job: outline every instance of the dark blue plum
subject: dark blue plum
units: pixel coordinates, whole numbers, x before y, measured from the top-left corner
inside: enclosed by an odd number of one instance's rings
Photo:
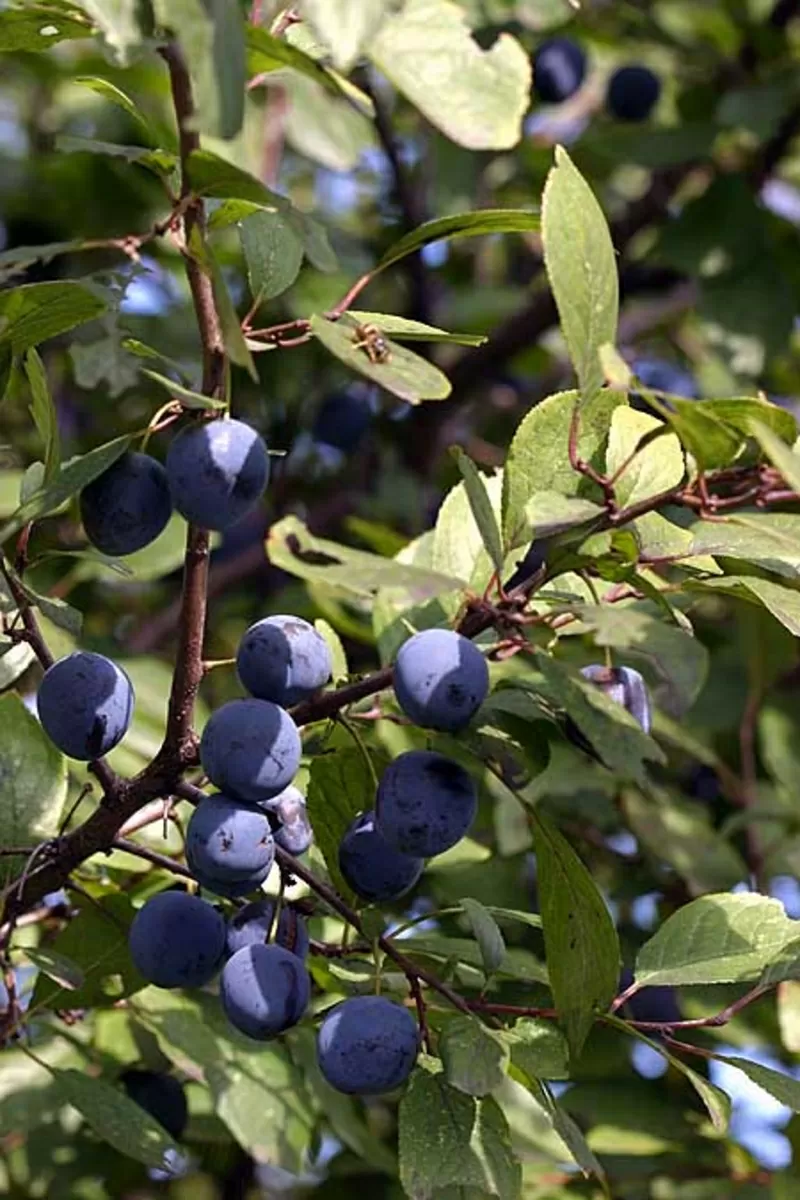
[[[221,976],[220,992],[223,1008],[228,1019],[239,1031],[256,1040],[267,1040],[294,1025],[302,1018],[310,998],[309,976],[300,958],[278,945],[247,944],[228,959]]]
[[[477,810],[477,793],[471,777],[458,763],[436,752],[415,750],[401,754],[388,766],[381,777],[376,796],[376,819],[378,831],[387,842],[402,853],[420,858],[432,857],[445,851],[454,845],[465,835],[475,818]]]
[[[313,841],[313,830],[309,821],[305,799],[300,791],[295,786],[290,786],[273,799],[263,803],[263,807],[270,815],[275,843],[288,853],[297,856],[304,854],[310,847]]]
[[[594,664],[580,669],[583,677],[596,685],[612,700],[621,705],[630,713],[647,734],[651,727],[651,708],[646,686],[640,673],[632,668],[624,667],[610,668],[601,664]]]
[[[429,629],[414,635],[401,646],[394,667],[394,687],[397,700],[404,713],[418,726],[448,732],[457,732],[467,725],[487,695],[489,686],[489,671],[483,655],[470,641],[454,631],[441,629]]]
[[[270,469],[268,450],[263,440],[248,424],[228,419],[193,424],[183,429],[173,441],[167,454],[166,469],[174,507],[190,522],[206,529],[223,531],[243,517],[257,505],[267,485]]]
[[[641,122],[648,118],[658,102],[661,90],[661,84],[657,75],[647,67],[636,63],[618,68],[609,78],[606,100],[607,107],[612,116],[622,121],[633,122]]]
[[[182,1137],[188,1118],[188,1106],[185,1092],[181,1083],[170,1075],[143,1069],[128,1069],[120,1076],[120,1080],[128,1096],[162,1126],[173,1139],[178,1140]]]
[[[193,872],[197,869],[207,878],[224,883],[246,880],[262,872],[265,879],[274,861],[274,842],[268,817],[264,812],[218,793],[203,798],[195,809],[189,822],[186,834],[186,854]]]
[[[130,452],[125,454],[80,493],[81,518],[88,540],[102,553],[112,556],[130,555],[155,540],[167,525],[172,512],[172,503],[165,469],[157,460],[144,453]]]
[[[401,1085],[410,1075],[418,1054],[419,1038],[416,1022],[407,1009],[383,997],[377,996],[361,996],[346,999],[327,1014],[320,1027],[317,1040],[317,1056],[321,1072],[330,1085],[344,1094],[375,1095],[390,1092]]]
[[[424,867],[424,860],[400,852],[388,843],[377,829],[374,812],[368,812],[356,818],[345,833],[339,847],[338,859],[342,875],[356,894],[370,902],[390,901],[404,895],[418,882]]]
[[[200,755],[203,769],[213,784],[230,797],[257,804],[276,796],[290,784],[299,766],[302,746],[297,728],[289,715],[277,705],[259,699],[232,700],[215,711],[205,726],[201,740]]]
[[[234,900],[238,900],[259,889],[269,875],[270,867],[263,868],[250,875],[239,879],[224,881],[207,873],[202,866],[197,864],[193,859],[191,854],[187,852],[187,865],[200,887],[219,896]]]
[[[275,906],[275,901],[265,897],[243,906],[229,921],[227,935],[227,951],[230,956],[245,947],[254,944],[266,944],[271,929],[273,942],[304,960],[307,956],[310,944],[306,923],[289,904],[282,906],[276,929],[272,928]]]
[[[319,410],[313,428],[313,436],[316,441],[346,453],[355,451],[369,429],[373,416],[369,395],[355,387],[334,393],[326,398]]]
[[[579,44],[566,37],[554,37],[542,42],[533,55],[533,84],[534,90],[541,101],[550,104],[562,103],[578,91],[584,81],[586,70],[586,54]]]
[[[134,693],[130,679],[118,665],[102,655],[90,652],[76,651],[53,664],[44,674],[37,693],[38,716],[47,735],[62,752],[72,758],[88,761],[104,756],[121,741],[128,729],[133,715]]]
[[[637,359],[632,365],[633,371],[643,386],[656,392],[660,392],[688,399],[697,399],[700,393],[696,381],[689,371],[664,360],[654,359]],[[640,411],[651,412],[651,408],[644,396],[638,392],[630,392],[629,399],[631,406]]]
[[[135,966],[148,981],[162,988],[202,987],[218,972],[224,956],[226,932],[224,919],[217,910],[203,900],[183,892],[161,892],[148,900],[135,916],[129,931],[129,949]]]
[[[523,558],[518,560],[516,569],[506,582],[504,586],[507,592],[530,579],[546,564],[546,546],[543,541],[534,539]]]
[[[237,670],[241,683],[255,697],[288,707],[312,696],[329,681],[332,670],[331,653],[325,640],[311,624],[301,618],[287,615],[276,615],[264,619],[251,626],[242,637],[237,653]]]

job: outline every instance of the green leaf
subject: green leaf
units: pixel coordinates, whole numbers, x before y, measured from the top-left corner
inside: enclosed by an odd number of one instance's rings
[[[314,626],[317,631],[325,640],[331,653],[332,665],[332,671],[331,678],[334,685],[348,681],[348,667],[346,653],[340,637],[336,630],[325,619],[319,618],[314,621]]]
[[[800,516],[788,513],[766,512],[743,512],[720,517],[714,521],[695,521],[688,528],[692,537],[691,556],[718,555],[740,559],[763,567],[777,574],[796,579],[800,578]]]
[[[607,1015],[605,1021],[627,1035],[647,1045],[653,1050],[662,1055],[673,1068],[685,1076],[694,1088],[706,1107],[715,1130],[722,1136],[727,1132],[730,1120],[732,1106],[730,1098],[726,1093],[689,1067],[678,1057],[667,1052],[662,1045],[648,1037],[641,1031],[615,1016]]]
[[[730,595],[761,604],[786,628],[795,636],[800,636],[800,591],[777,583],[771,580],[745,576],[727,576],[719,579],[691,580],[686,582],[685,587],[692,591],[722,592]]]
[[[387,7],[387,0],[360,0],[356,5],[350,0],[304,0],[302,7],[303,15],[319,39],[329,50],[334,64],[338,70],[347,71],[355,64],[363,49],[380,25]]]
[[[660,413],[671,425],[682,442],[701,468],[711,470],[727,466],[732,462],[741,447],[743,439],[733,428],[701,406],[700,402],[670,397],[671,410],[663,405],[658,406]],[[652,394],[642,387],[642,392],[652,401]]]
[[[0,11],[0,52],[45,51],[62,40],[91,37],[93,32],[89,25],[73,16],[56,15],[48,4],[28,4],[25,8]]]
[[[436,1059],[422,1058],[412,1075],[399,1109],[399,1151],[401,1184],[408,1196],[429,1197],[440,1194],[440,1189],[475,1189],[479,1195],[508,1200],[519,1200],[521,1185],[521,1169],[513,1153],[507,1121],[501,1109],[491,1097],[476,1100],[451,1087],[447,1082]]]
[[[334,322],[317,313],[310,318],[311,330],[328,351],[353,370],[365,376],[400,398],[412,404],[427,400],[445,399],[452,392],[449,380],[441,371],[428,361],[387,339],[387,347],[390,357],[384,362],[372,362],[365,348],[359,346],[358,324],[345,317]]]
[[[445,239],[450,240],[491,234],[538,231],[541,222],[538,214],[525,210],[488,209],[457,214],[428,221],[395,242],[383,255],[373,273],[383,270],[427,245]]]
[[[130,62],[132,51],[142,43],[145,31],[142,26],[142,7],[139,0],[81,0],[81,5],[102,32],[107,43],[115,52],[115,58],[123,67]]]
[[[41,946],[34,948],[26,948],[25,955],[40,971],[60,987],[72,991],[81,988],[85,979],[83,972],[74,961],[46,946]]]
[[[556,491],[538,491],[533,493],[525,507],[525,518],[529,525],[529,536],[540,538],[547,537],[593,521],[605,515],[605,510],[593,502],[574,496],[564,496]]]
[[[358,310],[348,309],[348,316],[361,324],[376,324],[383,332],[405,341],[420,341],[434,343],[442,342],[474,347],[484,344],[488,339],[485,335],[445,331],[415,320],[386,313],[366,312]]]
[[[63,463],[51,482],[35,491],[0,528],[0,546],[26,524],[55,511],[66,501],[70,499],[101,474],[127,450],[132,440],[130,436],[123,436]]]
[[[779,471],[789,486],[796,492],[800,493],[800,455],[788,447],[778,435],[761,421],[755,420],[751,423],[752,432],[758,441],[767,457]]]
[[[344,546],[312,535],[298,518],[290,515],[271,527],[267,542],[267,554],[273,565],[309,581],[323,583],[361,597],[372,598],[384,587],[407,589],[420,603],[441,593],[464,587],[464,581],[440,573]]]
[[[330,90],[305,75],[282,71],[280,75],[272,78],[276,84],[278,80],[290,99],[285,119],[285,137],[290,146],[300,155],[331,170],[340,172],[355,170],[366,151],[376,147],[375,129],[362,107],[352,96],[332,95]]]
[[[527,543],[530,537],[530,524],[526,509],[532,497],[542,491],[554,491],[563,496],[603,500],[599,489],[572,468],[569,459],[569,435],[573,412],[579,397],[574,390],[550,396],[532,409],[519,425],[509,448],[504,475],[503,519],[504,539],[510,548]],[[607,392],[599,395],[581,409],[578,443],[578,452],[583,459],[600,471],[605,465],[605,448],[613,411],[625,401],[618,394]]]
[[[324,857],[329,874],[338,892],[354,905],[360,903],[342,875],[339,867],[338,852],[343,835],[357,815],[374,808],[376,785],[359,749],[350,748],[315,757],[312,761],[307,792],[307,806],[308,816],[314,830],[315,840]]]
[[[7,342],[0,345],[0,404],[4,399],[9,386],[14,368],[14,355],[11,347]]]
[[[282,196],[269,190],[256,178],[229,161],[209,151],[197,150],[190,154],[187,165],[188,177],[193,192],[199,196],[223,199],[232,198],[251,202],[259,207],[279,211],[284,210],[288,203]]]
[[[67,794],[67,775],[66,760],[46,736],[39,723],[15,693],[0,695],[0,845],[7,848],[33,846],[57,833],[61,813]],[[6,857],[0,860],[0,884],[14,878],[25,867],[24,858]]]
[[[404,950],[412,959],[417,955],[439,961],[451,961],[472,969],[470,981],[479,987],[485,977],[483,956],[479,946],[472,939],[428,934],[415,934],[413,938],[403,943]],[[546,983],[548,978],[546,967],[531,952],[518,947],[506,948],[505,956],[494,974],[527,983]]]
[[[72,1069],[53,1068],[53,1073],[65,1102],[75,1107],[95,1133],[121,1153],[148,1166],[165,1170],[173,1169],[182,1158],[177,1145],[160,1123],[118,1088],[85,1072]]]
[[[765,425],[786,444],[790,446],[794,443],[798,435],[798,423],[793,413],[766,400],[756,397],[735,397],[729,399],[725,398],[695,401],[700,411],[708,413],[748,437],[756,435],[756,424]]]
[[[542,229],[546,270],[558,310],[562,330],[578,379],[583,406],[593,400],[602,388],[604,378],[599,349],[616,340],[619,301],[616,257],[605,217],[592,191],[563,148],[556,147],[554,166],[549,173],[542,199]]]
[[[117,106],[129,115],[140,127],[146,136],[154,143],[158,144],[158,135],[151,125],[148,119],[137,106],[130,96],[114,83],[104,77],[96,76],[76,76],[72,82],[88,88]],[[126,32],[121,21],[115,25],[119,39],[117,43],[120,59],[126,51],[121,39],[127,33],[132,33],[133,29],[129,26]],[[138,0],[112,0],[112,5],[130,7],[131,3],[136,4]],[[96,7],[108,8],[107,0],[91,0]],[[126,44],[130,46],[136,45],[138,41],[138,34],[134,41]]]
[[[246,37],[248,74],[255,75],[270,73],[285,68],[289,68],[307,77],[336,97],[344,95],[351,99],[355,90],[333,72],[327,69],[308,54],[285,38],[273,36],[264,29],[249,25]]]
[[[210,259],[214,298],[223,336],[225,350],[231,362],[244,368],[254,382],[258,383],[258,373],[251,353],[242,332],[240,319],[236,311],[219,264],[205,247]]]
[[[467,1015],[457,1015],[447,1018],[440,1035],[438,1046],[447,1082],[459,1091],[471,1096],[483,1097],[500,1087],[504,1081],[509,1060],[509,1048],[497,1033],[489,1029],[474,1017]]]
[[[528,54],[514,38],[503,32],[486,52],[472,38],[463,11],[447,0],[408,0],[401,12],[386,19],[366,49],[370,59],[406,98],[438,129],[459,145],[475,150],[510,149],[520,141],[522,120],[530,104],[531,70]]]
[[[24,271],[30,266],[38,262],[47,263],[51,262],[54,258],[80,250],[84,244],[79,238],[69,241],[57,242],[31,246],[18,246],[10,250],[0,252],[0,280],[5,281]]]
[[[178,161],[175,155],[165,150],[148,148],[136,145],[125,145],[70,135],[58,135],[55,141],[56,149],[62,153],[85,153],[114,158],[118,158],[130,163],[140,165],[160,177],[170,176],[176,168]]]
[[[548,1116],[555,1131],[562,1139],[585,1176],[594,1176],[605,1184],[606,1178],[605,1171],[590,1147],[581,1129],[569,1114],[561,1107],[545,1083],[528,1075],[526,1083],[528,1089]]]
[[[677,910],[640,949],[636,962],[635,980],[638,986],[734,983],[758,979],[764,970],[796,939],[800,938],[800,922],[790,920],[779,901],[755,893],[721,894],[704,895]]]
[[[66,281],[61,282],[30,284],[0,292],[0,344],[9,343],[16,355],[46,340],[64,333],[97,317],[105,311],[107,305],[94,292],[78,283]]]
[[[83,976],[82,981],[73,983],[74,989],[65,994],[62,981],[48,972],[49,978],[41,976],[37,979],[32,1004],[37,1007],[56,1009],[65,1008],[109,1008],[146,986],[146,982],[133,965],[128,948],[128,930],[135,914],[130,898],[121,893],[111,893],[92,901],[80,895],[73,897],[77,915],[57,936],[47,951],[61,960],[75,964]]]
[[[787,1074],[737,1056],[714,1055],[715,1060],[734,1067],[741,1071],[751,1080],[780,1102],[796,1112],[800,1112],[800,1081]]]
[[[258,211],[240,223],[239,230],[252,294],[264,302],[279,296],[290,287],[297,277],[302,263],[304,251],[303,244],[283,214],[278,212]]]
[[[443,574],[464,580],[469,590],[481,594],[489,584],[493,569],[492,561],[485,547],[484,538],[475,517],[464,482],[460,482],[449,492],[440,506],[436,518],[430,562],[432,567]],[[481,481],[488,503],[494,514],[494,520],[498,523],[502,481],[501,475],[492,475]],[[461,591],[441,599],[451,618],[455,617],[463,598],[463,585]]]
[[[24,366],[31,393],[31,413],[45,448],[44,481],[49,482],[57,470],[60,462],[60,440],[55,406],[50,392],[43,362],[35,348],[31,347],[24,356]]]
[[[568,1046],[563,1034],[553,1021],[541,1018],[521,1018],[516,1021],[511,1030],[505,1031],[504,1035],[509,1043],[512,1067],[520,1071],[529,1079],[543,1079],[564,1080],[569,1079]]]
[[[244,24],[237,0],[153,0],[154,15],[160,24],[172,29],[181,46],[188,65],[199,112],[199,127],[204,132],[226,139],[234,138],[242,127],[246,78]]]
[[[226,406],[224,401],[214,399],[189,389],[156,371],[143,368],[140,372],[165,389],[170,395],[179,400],[184,408],[195,410],[213,410],[224,409]]]
[[[129,1004],[138,1021],[157,1036],[160,1049],[181,1071],[196,1079],[202,1079],[210,1091],[214,1113],[222,1121],[238,1144],[254,1158],[297,1174],[307,1169],[309,1149],[317,1119],[304,1086],[302,1076],[290,1059],[286,1046],[277,1040],[270,1043],[256,1042],[236,1032],[226,1019],[217,996],[199,991],[190,993],[149,988]]]
[[[485,973],[487,978],[499,970],[506,956],[506,950],[504,940],[498,925],[489,911],[475,899],[466,897],[459,902],[470,924],[473,934],[479,945]]]
[[[531,817],[537,861],[537,874],[548,971],[554,998],[573,1055],[578,1058],[596,1013],[606,1009],[616,993],[619,976],[620,949],[614,924],[594,881],[575,852],[556,827],[540,811],[532,810]]]
[[[679,439],[664,426],[663,422],[652,416],[624,406],[618,406],[613,413],[608,445],[606,469],[608,474],[616,477],[615,492],[621,507],[629,506],[658,495],[680,484],[685,474],[684,458]],[[663,431],[657,436],[651,436],[658,430]],[[644,439],[648,440],[637,451]]]
[[[452,452],[462,475],[471,511],[485,547],[498,573],[502,572],[505,558],[498,522],[483,478],[472,461],[458,446],[452,448]]]

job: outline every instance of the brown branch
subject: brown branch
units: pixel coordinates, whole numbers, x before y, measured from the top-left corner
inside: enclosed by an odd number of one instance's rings
[[[112,844],[113,848],[120,850],[145,860],[156,866],[188,879],[194,882],[194,877],[188,868],[174,859],[160,853],[129,839],[123,838],[115,838]]]

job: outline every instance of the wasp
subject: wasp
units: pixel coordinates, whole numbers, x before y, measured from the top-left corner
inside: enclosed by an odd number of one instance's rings
[[[379,328],[373,324],[359,324],[355,327],[352,340],[357,348],[364,350],[371,363],[378,364],[388,363],[391,359],[391,352],[387,340]]]

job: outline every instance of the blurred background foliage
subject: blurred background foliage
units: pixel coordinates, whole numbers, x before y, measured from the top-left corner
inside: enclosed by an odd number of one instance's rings
[[[705,398],[765,394],[795,412],[800,386],[800,22],[795,4],[757,0],[626,2],[543,0],[465,0],[459,5],[481,47],[510,32],[529,55],[554,31],[581,42],[590,62],[583,89],[559,108],[543,107],[532,93],[521,140],[504,150],[473,150],[450,139],[367,63],[357,62],[351,76],[378,106],[377,124],[289,68],[249,92],[241,133],[203,144],[283,193],[323,225],[331,250],[286,272],[256,315],[264,328],[333,305],[409,226],[469,209],[537,207],[556,141],[564,143],[603,204],[618,246],[623,298],[619,345],[628,362],[688,372]],[[256,355],[257,379],[234,367],[235,412],[258,428],[276,455],[265,507],[215,544],[206,655],[229,660],[246,625],[273,611],[327,621],[353,675],[378,665],[371,600],[287,575],[265,555],[264,536],[277,519],[296,513],[316,535],[390,557],[432,527],[443,499],[460,477],[447,447],[457,442],[484,468],[499,466],[522,415],[573,380],[542,267],[537,233],[440,242],[377,277],[363,306],[489,339],[483,345],[418,344],[454,382],[450,399],[413,407],[353,375],[317,341]],[[124,67],[110,47],[88,38],[61,42],[45,53],[9,48],[0,62],[0,285],[86,279],[110,305],[105,317],[42,347],[66,457],[146,426],[167,396],[140,368],[150,365],[199,386],[199,342],[178,247],[166,237],[126,254],[126,236],[146,233],[167,211],[164,187],[146,152],[176,149],[166,73],[156,54],[132,51]],[[59,1103],[46,1073],[13,1047],[0,1058],[0,1171],[7,1196],[100,1198],[166,1195],[178,1200],[285,1194],[394,1200],[402,1194],[391,1167],[396,1113],[380,1100],[359,1107],[310,1088],[297,1072],[305,1036],[251,1073],[247,1050],[228,1046],[202,996],[186,1007],[180,1052],[171,1045],[170,996],[115,1010],[108,1001],[135,988],[121,960],[107,973],[122,992],[68,997],[56,1031],[44,1017],[39,1057],[60,1066],[98,1064],[112,1076],[129,1063],[177,1064],[189,1084],[191,1173],[161,1183],[98,1139]],[[769,887],[800,917],[800,830],[796,642],[759,609],[722,595],[696,602],[692,622],[709,655],[705,684],[680,724],[662,713],[656,730],[670,761],[657,775],[657,804],[537,725],[528,734],[530,789],[580,848],[616,915],[627,959],[666,916],[692,896],[743,886],[747,835],[725,781],[741,769],[743,722],[755,713],[760,829]],[[761,1200],[794,1196],[800,1183],[798,1118],[729,1084],[738,1101],[730,1136],[714,1136],[690,1085],[648,1048],[597,1026],[561,1101],[607,1165],[618,1197],[660,1200]],[[80,643],[120,660],[135,682],[138,709],[132,733],[110,759],[124,775],[139,771],[160,745],[175,637],[183,529],[177,517],[158,541],[115,571],[86,551],[74,503],[35,528],[30,586],[84,614]],[[481,814],[472,838],[430,868],[399,921],[471,897],[502,908],[537,908],[529,829],[507,787],[487,769]],[[505,1100],[529,1200],[601,1193],[573,1173],[562,1144],[526,1090],[508,1079]],[[798,984],[784,984],[777,1000],[754,1005],[699,1044],[726,1045],[796,1072]],[[42,453],[23,376],[16,374],[0,408],[0,518],[15,510],[25,471]],[[91,900],[127,908],[164,881],[144,863],[117,852],[87,869],[82,917],[92,918]],[[661,78],[662,98],[647,124],[614,122],[603,107],[608,74],[629,61],[649,65]],[[534,1005],[548,995],[529,980],[541,934],[516,923],[504,927],[510,954],[499,993]],[[461,916],[417,927],[418,953],[473,981],[480,959],[472,942],[451,962],[453,938],[469,936]],[[233,225],[212,232],[212,244],[240,316],[251,306],[248,267],[238,232]],[[651,997],[650,1011],[709,1016],[732,998],[724,986]],[[0,685],[31,693],[38,677],[22,652],[0,659]],[[78,637],[77,618],[41,607],[53,652],[65,653]],[[206,677],[199,716],[238,692],[232,670],[220,668]],[[395,754],[415,735],[382,721],[375,739]],[[169,854],[182,844],[174,829],[141,834]],[[312,968],[317,984],[334,986],[338,966],[318,958]],[[24,248],[90,241],[107,243],[42,255]],[[42,19],[61,19],[68,5],[28,5]],[[214,1091],[195,1081],[216,1068],[228,1081]],[[592,643],[575,638],[574,662],[589,661]],[[162,458],[168,437],[156,434],[149,449]],[[438,736],[432,741],[457,757],[465,750]],[[150,364],[138,353],[141,343],[164,357]],[[315,917],[313,935],[326,938],[331,924]],[[350,744],[338,729],[326,743]],[[280,6],[263,4],[265,24]]]

